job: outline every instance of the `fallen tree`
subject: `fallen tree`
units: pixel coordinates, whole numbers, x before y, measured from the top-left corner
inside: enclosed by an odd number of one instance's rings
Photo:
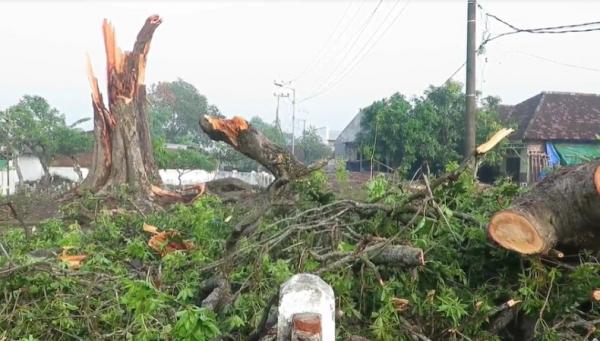
[[[577,251],[583,249],[598,250],[600,246],[600,161],[597,160],[577,166],[565,168],[550,176],[534,186],[531,190],[516,199],[510,207],[493,215],[488,226],[488,232],[489,238],[504,248],[524,254],[542,254],[555,253],[553,249]]]
[[[212,140],[225,142],[244,155],[256,161],[264,167],[276,177],[276,184],[280,185],[289,181],[306,176],[315,170],[324,166],[327,160],[320,161],[315,164],[310,166],[306,166],[300,162],[288,151],[284,148],[273,143],[244,119],[236,116],[231,119],[226,119],[210,116],[202,116],[199,123],[201,128]]]

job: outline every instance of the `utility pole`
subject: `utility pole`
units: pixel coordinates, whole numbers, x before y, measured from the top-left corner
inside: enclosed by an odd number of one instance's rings
[[[292,155],[296,156],[295,155],[295,112],[296,96],[296,92],[294,88],[289,88],[291,89],[293,93],[292,104],[292,149]]]
[[[296,89],[289,86],[290,82],[280,82],[274,81],[274,85],[275,85],[279,87],[288,89],[292,91],[292,155],[294,155],[295,149],[295,118],[296,96]]]
[[[306,121],[308,120],[304,119],[300,119],[298,120],[303,122],[303,128],[302,137],[304,138],[306,134]]]
[[[289,97],[289,94],[278,93],[274,93],[274,95],[277,99],[276,113],[275,124],[276,127],[280,133],[282,133],[281,126],[281,124],[279,116],[280,98],[283,97]]]
[[[466,93],[465,130],[464,159],[466,160],[473,156],[475,149],[476,123],[476,36],[476,0],[468,0],[467,35],[467,48],[466,71]]]

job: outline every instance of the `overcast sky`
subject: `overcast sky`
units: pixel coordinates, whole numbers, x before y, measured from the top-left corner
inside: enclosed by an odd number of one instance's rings
[[[301,75],[294,83],[299,101],[316,93],[320,95],[298,104],[297,117],[316,127],[328,126],[332,129],[342,129],[360,109],[375,100],[400,92],[408,96],[419,95],[431,84],[440,85],[465,61],[466,0],[429,1],[425,0],[386,0],[374,11],[378,4],[376,0],[338,1],[254,1],[115,2],[73,1],[67,2],[1,1],[0,9],[0,109],[12,105],[24,94],[41,95],[66,115],[69,122],[91,115],[90,94],[85,72],[85,54],[89,53],[99,79],[103,82],[104,57],[101,30],[102,18],[109,18],[116,27],[118,45],[130,50],[139,29],[148,15],[158,13],[164,20],[154,35],[146,71],[146,83],[175,80],[179,77],[191,83],[227,116],[240,115],[248,118],[257,115],[267,120],[274,120],[275,102],[273,80],[289,80]],[[600,93],[600,32],[578,34],[536,35],[524,33],[502,38],[489,44],[484,55],[478,58],[477,87],[483,94],[500,96],[505,104],[517,103],[541,91],[556,91]],[[502,1],[480,0],[484,9],[520,27],[528,28],[587,22],[600,20],[600,1]],[[291,103],[282,100],[281,113],[286,129],[291,130]],[[494,35],[506,31],[506,27],[490,19],[486,30]],[[478,42],[485,30],[486,18],[478,15]],[[454,78],[464,83],[464,68]]]

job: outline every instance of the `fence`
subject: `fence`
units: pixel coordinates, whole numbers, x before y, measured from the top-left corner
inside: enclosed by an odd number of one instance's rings
[[[172,186],[178,186],[180,175],[182,185],[186,185],[211,181],[212,180],[230,177],[236,178],[255,186],[266,187],[274,180],[274,176],[266,172],[255,172],[221,171],[185,170],[168,169],[159,171],[162,180],[165,185]],[[13,167],[9,172],[7,169],[0,170],[0,194],[15,193],[17,186],[26,189],[33,189],[38,186],[34,183],[42,178],[43,171],[37,159],[24,158],[20,158],[19,162],[25,184],[18,184],[18,177]],[[76,172],[70,167],[50,167],[50,171],[51,175],[59,177],[74,183],[78,182],[79,178]],[[80,168],[84,179],[88,172],[88,168]],[[73,184],[64,183],[64,190],[70,188]]]

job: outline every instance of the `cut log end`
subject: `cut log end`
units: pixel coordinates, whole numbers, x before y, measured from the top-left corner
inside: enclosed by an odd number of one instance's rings
[[[544,241],[540,236],[537,230],[527,218],[517,212],[511,211],[501,211],[492,217],[488,229],[489,237],[504,248],[518,252],[522,254],[533,254],[545,252],[546,247]]]
[[[594,302],[599,302],[600,300],[600,289],[594,289],[592,292],[591,297]]]

